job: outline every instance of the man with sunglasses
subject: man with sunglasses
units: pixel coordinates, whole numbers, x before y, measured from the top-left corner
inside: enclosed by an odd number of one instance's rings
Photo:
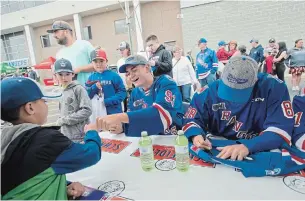
[[[125,64],[119,68],[120,73],[126,73],[126,76],[135,86],[130,96],[127,113],[124,113],[109,115],[105,117],[97,118],[97,125],[100,130],[108,130],[116,134],[124,132],[127,136],[140,137],[141,131],[147,131],[149,135],[168,134],[174,134],[181,128],[183,115],[182,106],[182,97],[176,84],[169,75],[162,75],[155,78],[151,72],[151,68],[147,60],[142,56],[136,55],[134,56],[129,56],[126,60]]]
[[[83,40],[76,40],[74,36],[73,31],[69,23],[62,21],[56,21],[52,24],[52,28],[46,32],[52,33],[54,38],[56,39],[58,44],[64,46],[56,53],[56,59],[60,59],[63,58],[69,60],[72,64],[74,72],[76,75],[75,77],[82,86],[85,86],[85,82],[87,81],[89,76],[94,69],[90,59],[90,54],[94,49],[90,42]]]

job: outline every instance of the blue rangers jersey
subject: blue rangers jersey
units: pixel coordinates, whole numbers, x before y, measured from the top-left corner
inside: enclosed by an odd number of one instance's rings
[[[228,159],[221,159],[216,157],[220,152],[215,148],[222,147],[236,144],[238,141],[229,140],[225,140],[209,139],[212,144],[212,149],[208,151],[203,150],[195,146],[191,142],[189,145],[190,153],[207,162],[225,165],[239,170],[246,177],[276,176],[285,175],[302,171],[305,167],[305,153],[293,148],[285,142],[282,150],[278,152],[260,152],[252,154],[247,157],[242,161],[235,161]]]
[[[292,138],[292,142],[297,148],[305,153],[305,89],[304,87],[301,91],[300,95],[295,96],[293,100],[293,107],[295,115],[295,122],[293,134]]]
[[[219,80],[217,80],[199,94],[195,94],[188,110],[185,115],[185,120],[183,129],[187,137],[191,138],[200,134],[205,135],[209,132],[217,136],[221,136],[232,140],[236,140],[240,143],[244,144],[248,149],[250,153],[268,150],[275,149],[285,142],[291,145],[291,134],[293,130],[293,122],[294,114],[287,87],[281,80],[273,78],[266,74],[258,74],[258,80],[254,87],[249,101],[245,103],[235,103],[224,100],[218,97],[217,92],[219,84]]]
[[[149,90],[145,91],[139,87],[135,88],[132,90],[128,105],[128,110],[127,114],[129,118],[129,124],[124,124],[124,131],[127,136],[140,137],[142,131],[147,131],[149,135],[164,134],[176,134],[178,129],[182,127],[183,112],[182,107],[182,98],[178,88],[176,84],[169,75],[161,75],[155,79],[152,85]]]
[[[127,93],[126,94],[126,89],[121,78],[118,74],[113,72],[109,70],[105,70],[105,71],[101,73],[99,72],[95,72],[90,75],[85,85],[89,96],[91,100],[95,95],[97,95],[101,92],[97,87],[95,83],[100,82],[102,86],[102,92],[104,96],[104,102],[107,112],[108,115],[122,112],[122,104],[121,104],[126,97]]]
[[[209,75],[211,73],[216,73],[216,72],[218,68],[218,59],[215,51],[209,48],[204,49],[206,50],[201,51],[197,54],[196,61],[196,71],[198,79],[203,79]]]

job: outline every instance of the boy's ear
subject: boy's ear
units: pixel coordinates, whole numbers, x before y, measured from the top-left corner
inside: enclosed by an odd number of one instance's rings
[[[32,115],[36,113],[35,112],[33,108],[33,102],[29,102],[25,104],[23,108],[25,113],[28,115]]]

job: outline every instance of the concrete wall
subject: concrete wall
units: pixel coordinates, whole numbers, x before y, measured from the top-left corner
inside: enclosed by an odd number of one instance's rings
[[[145,41],[146,37],[152,33],[157,35],[161,43],[165,41],[176,41],[178,45],[183,46],[182,34],[181,19],[177,19],[177,16],[180,12],[180,1],[157,1],[155,2],[149,2],[141,5],[141,10],[143,34],[143,40]],[[120,42],[125,41],[129,41],[128,34],[115,34],[114,21],[122,19],[125,19],[125,15],[121,9],[85,16],[82,19],[82,27],[91,26],[92,36],[92,40],[90,40],[93,46],[100,46],[105,49],[108,57],[109,64],[116,64],[120,56],[118,51],[116,50]],[[61,48],[56,44],[50,47],[42,48],[40,36],[46,34],[46,30],[50,29],[51,23],[34,28],[35,36],[36,59],[38,63],[50,56],[55,56],[57,51]],[[136,34],[135,27],[131,31],[133,42],[133,48],[135,53],[137,47]],[[74,28],[73,20],[73,16],[65,16],[70,18],[69,22]],[[130,8],[130,13],[133,13],[133,7]],[[135,20],[135,26],[137,26],[136,18]]]
[[[198,51],[197,44],[199,38],[204,37],[208,40],[208,46],[214,49],[217,49],[217,43],[221,40],[229,41],[232,40],[237,40],[238,43],[246,45],[249,52],[250,48],[249,42],[253,36],[261,41],[259,42],[265,47],[272,36],[278,41],[285,41],[288,48],[293,47],[295,39],[305,38],[305,1],[220,1],[210,3],[193,5],[190,7],[185,7],[181,9],[183,16],[182,24],[183,30],[183,38],[185,49],[193,49],[193,56],[195,56]]]
[[[181,19],[177,18],[177,16],[180,12],[180,1],[158,1],[154,2],[147,3],[143,5],[141,11],[143,28],[144,30],[143,37],[144,43],[147,36],[151,34],[156,34],[161,42],[168,41],[176,41],[178,46],[183,46]]]

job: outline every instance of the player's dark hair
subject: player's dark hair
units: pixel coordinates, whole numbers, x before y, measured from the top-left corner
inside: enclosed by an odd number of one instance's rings
[[[146,40],[146,43],[150,41],[158,41],[158,39],[156,35],[149,35]]]
[[[295,42],[295,46],[296,48],[296,44],[303,39],[297,39]]]
[[[19,107],[11,109],[7,109],[1,108],[1,118],[4,122],[5,121],[12,123],[18,120],[19,120],[20,116],[20,108],[23,106],[19,106]]]

